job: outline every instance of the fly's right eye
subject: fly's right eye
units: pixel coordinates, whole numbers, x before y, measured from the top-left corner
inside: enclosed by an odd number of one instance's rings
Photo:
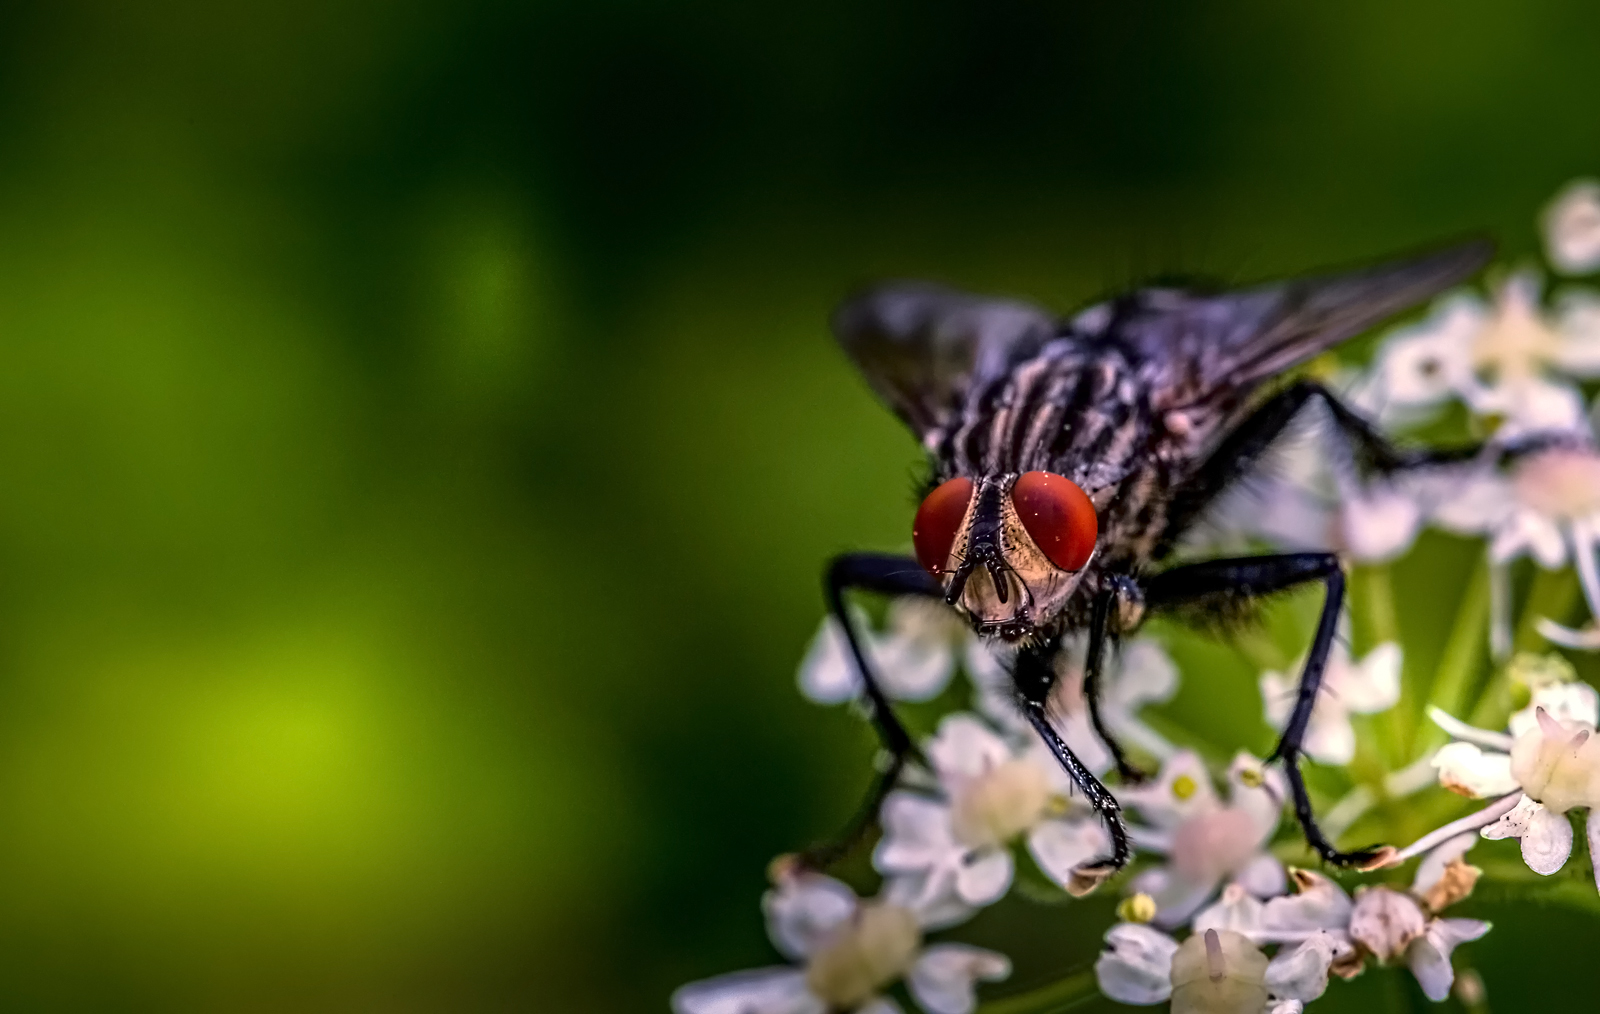
[[[915,517],[912,536],[915,553],[920,564],[935,577],[942,576],[973,495],[974,485],[970,479],[958,477],[946,481],[933,490],[923,501]]]

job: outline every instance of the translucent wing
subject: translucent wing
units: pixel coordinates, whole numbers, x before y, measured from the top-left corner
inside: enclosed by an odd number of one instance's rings
[[[1392,316],[1426,300],[1475,273],[1490,259],[1493,246],[1481,241],[1454,247],[1434,254],[1344,274],[1313,277],[1214,295],[1203,295],[1168,289],[1146,289],[1083,313],[1074,324],[1081,335],[1110,337],[1131,348],[1144,362],[1144,371],[1162,408],[1194,404],[1222,391],[1242,391],[1277,375]]]
[[[1055,320],[1041,309],[1022,302],[981,298],[927,283],[896,283],[869,291],[844,303],[834,314],[831,324],[843,348],[857,364],[876,393],[922,438],[930,430],[947,426],[958,413],[968,390],[1006,372],[1013,363],[1031,356],[1058,330]]]

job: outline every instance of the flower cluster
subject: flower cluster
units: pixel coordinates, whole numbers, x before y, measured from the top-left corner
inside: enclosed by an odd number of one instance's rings
[[[1347,400],[1393,437],[1454,432],[1484,447],[1470,457],[1381,474],[1315,420],[1286,435],[1276,466],[1223,501],[1207,539],[1256,547],[1334,549],[1383,588],[1390,563],[1407,555],[1426,527],[1482,541],[1480,572],[1464,593],[1450,651],[1434,673],[1406,670],[1405,632],[1394,597],[1355,590],[1351,610],[1364,611],[1367,646],[1357,654],[1346,613],[1303,739],[1326,834],[1356,830],[1412,844],[1377,848],[1365,869],[1340,878],[1289,865],[1312,856],[1286,809],[1292,797],[1281,769],[1243,751],[1229,756],[1162,709],[1178,692],[1180,674],[1159,629],[1114,647],[1098,687],[1100,724],[1155,776],[1119,782],[1115,752],[1097,733],[1084,690],[1084,643],[1060,654],[1047,719],[1093,775],[1110,777],[1136,856],[1092,979],[1108,998],[1197,1014],[1292,1014],[1322,996],[1332,982],[1377,966],[1402,966],[1431,1000],[1482,993],[1477,973],[1457,975],[1455,948],[1486,935],[1490,923],[1444,912],[1468,900],[1482,877],[1509,876],[1507,864],[1469,865],[1468,852],[1483,840],[1516,839],[1532,885],[1563,868],[1573,852],[1578,815],[1600,874],[1600,698],[1559,651],[1600,650],[1600,448],[1588,398],[1600,373],[1600,291],[1568,283],[1554,288],[1527,266],[1491,277],[1487,291],[1447,293],[1420,321],[1384,336],[1366,366],[1324,370]],[[762,906],[773,946],[791,963],[688,984],[672,997],[677,1014],[888,1014],[908,1001],[929,1014],[972,1014],[981,984],[1007,979],[1011,961],[996,952],[939,938],[1010,894],[1069,905],[1112,844],[1105,826],[1017,706],[1006,648],[979,640],[938,602],[892,600],[880,624],[859,608],[851,617],[886,697],[921,709],[921,751],[880,800],[871,898],[789,856],[778,859]],[[1600,271],[1600,183],[1581,181],[1561,192],[1543,215],[1548,265],[1564,277]],[[842,628],[831,617],[813,639],[798,672],[800,692],[818,704],[859,702],[863,687]],[[1263,726],[1281,731],[1288,722],[1304,660],[1258,665]],[[1039,992],[1040,1011],[1067,1000],[1059,983]],[[1543,574],[1520,596],[1512,565]],[[1580,597],[1592,619],[1567,625]],[[1011,1011],[1031,1010],[1025,993],[1005,1002]]]

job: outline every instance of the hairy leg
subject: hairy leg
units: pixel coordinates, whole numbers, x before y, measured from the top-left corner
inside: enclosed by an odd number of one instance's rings
[[[1119,606],[1120,586],[1108,589],[1097,596],[1092,609],[1084,672],[1083,691],[1092,727],[1110,753],[1120,778],[1126,783],[1137,783],[1144,780],[1144,774],[1129,762],[1121,746],[1104,722],[1100,708],[1100,686],[1103,673],[1106,642],[1109,636],[1112,614]]]
[[[1048,717],[1048,700],[1056,678],[1054,665],[1056,654],[1061,650],[1059,640],[1046,645],[1021,651],[1016,658],[1013,679],[1023,713],[1103,821],[1111,843],[1111,855],[1079,867],[1067,887],[1068,892],[1078,895],[1086,894],[1108,877],[1125,867],[1132,855],[1119,802],[1088,769],[1058,734]]]
[[[1297,816],[1308,842],[1324,860],[1340,866],[1363,865],[1376,855],[1370,849],[1343,853],[1330,842],[1317,825],[1299,765],[1303,742],[1334,641],[1346,583],[1336,555],[1324,553],[1302,553],[1213,561],[1172,569],[1146,582],[1146,602],[1152,611],[1174,609],[1220,598],[1248,599],[1312,581],[1322,581],[1327,591],[1317,628],[1300,679],[1293,710],[1270,760],[1283,760]]]
[[[944,593],[936,581],[913,559],[883,554],[858,553],[836,556],[825,571],[824,590],[829,611],[843,629],[851,657],[862,682],[865,705],[889,759],[844,830],[834,840],[807,850],[799,856],[802,864],[813,869],[824,869],[848,854],[874,823],[881,801],[894,787],[908,760],[918,757],[917,747],[893,710],[863,647],[863,640],[845,607],[844,592],[854,589],[893,595],[918,595],[939,599]]]
[[[1388,475],[1414,468],[1462,462],[1481,453],[1481,444],[1450,448],[1396,448],[1371,423],[1342,403],[1332,392],[1316,382],[1302,381],[1290,385],[1258,406],[1216,449],[1193,477],[1175,490],[1166,529],[1159,543],[1158,558],[1172,547],[1204,511],[1234,480],[1248,473],[1309,401],[1320,400],[1327,408],[1339,432],[1350,442],[1359,469]],[[1508,453],[1522,453],[1516,448],[1507,448]]]

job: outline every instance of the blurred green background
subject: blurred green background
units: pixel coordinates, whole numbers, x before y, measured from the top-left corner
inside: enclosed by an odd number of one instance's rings
[[[1029,295],[1064,309],[1156,270],[1256,279],[1486,230],[1514,257],[1535,251],[1534,211],[1570,176],[1600,171],[1595,69],[1600,16],[1585,2],[1121,4],[816,2],[785,8],[715,0],[693,3],[58,2],[5,5],[0,60],[0,1006],[17,1011],[659,1011],[676,983],[771,960],[755,906],[768,857],[825,836],[853,808],[873,745],[857,721],[799,698],[792,672],[820,615],[819,567],[833,551],[906,544],[915,447],[834,350],[823,321],[850,286],[887,273]],[[984,916],[969,937],[1032,944],[1035,979],[1090,952],[1110,913],[1105,902]],[[1481,946],[1490,983],[1582,981],[1572,962],[1594,925],[1552,910],[1537,941],[1502,935]],[[1185,698],[1201,721],[1258,728],[1248,674]],[[1424,574],[1407,606],[1448,617],[1454,600]]]

